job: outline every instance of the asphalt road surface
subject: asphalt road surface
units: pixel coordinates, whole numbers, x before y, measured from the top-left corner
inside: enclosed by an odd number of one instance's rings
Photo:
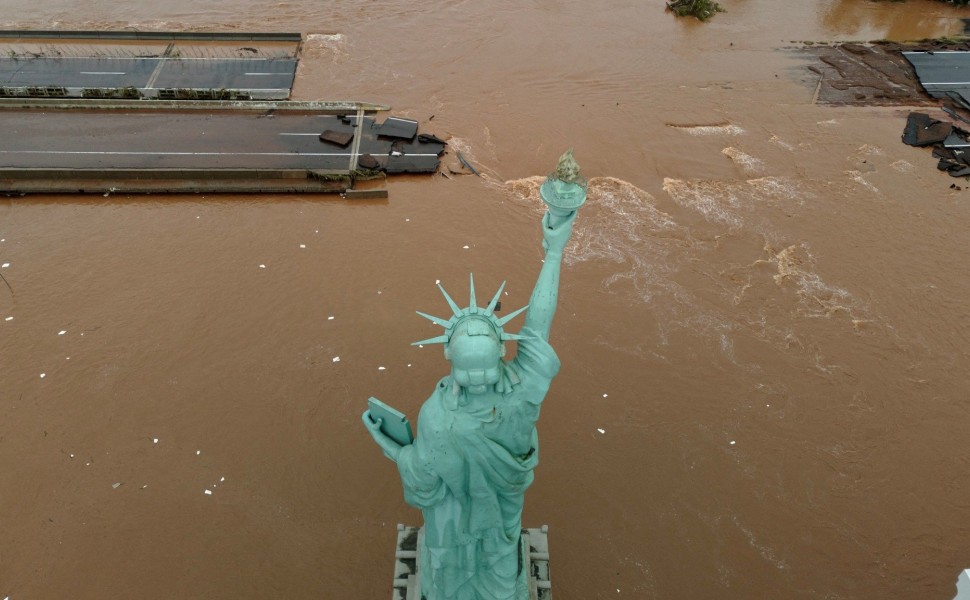
[[[0,137],[0,167],[13,168],[96,169],[120,168],[135,169],[325,169],[345,170],[350,166],[351,147],[320,141],[319,134],[326,129],[354,131],[350,124],[330,115],[226,111],[204,113],[171,111],[132,112],[121,114],[115,112],[75,111],[0,110],[0,129],[6,133]],[[388,172],[394,172],[394,162],[427,163],[433,171],[443,145],[378,137],[370,119],[365,119],[360,153],[389,158]]]
[[[135,87],[142,91],[144,96],[154,97],[158,90],[169,89],[224,90],[244,91],[262,98],[287,98],[295,76],[297,60],[292,58],[251,58],[228,59],[98,57],[94,58],[64,57],[60,58],[46,57],[15,58],[3,56],[0,60],[0,86],[19,88],[28,87],[61,87],[73,90]]]

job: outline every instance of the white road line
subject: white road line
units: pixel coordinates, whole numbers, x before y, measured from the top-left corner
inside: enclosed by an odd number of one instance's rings
[[[280,133],[277,135],[284,136],[318,136],[321,134],[317,133]]]
[[[0,150],[0,154],[42,154],[65,155],[114,155],[181,156],[288,156],[293,157],[316,156],[326,156],[349,157],[351,153],[321,153],[299,152],[163,152],[141,151],[67,151],[45,150]],[[402,156],[438,156],[427,152],[426,154],[406,154]]]
[[[296,59],[289,57],[270,57],[262,58],[240,57],[225,57],[217,58],[195,57],[165,57],[161,56],[151,57],[132,57],[102,56],[100,57],[39,57],[39,60],[64,62],[65,61],[127,61],[136,62],[166,60],[189,61],[202,61],[217,62],[221,61],[232,62],[243,62],[248,61],[256,63],[269,62],[271,61],[282,62],[290,61],[295,63]]]
[[[284,75],[284,73],[264,72],[247,72],[243,74],[249,76],[265,76]]]
[[[89,75],[125,75],[127,72],[91,72],[81,71],[80,74]]]

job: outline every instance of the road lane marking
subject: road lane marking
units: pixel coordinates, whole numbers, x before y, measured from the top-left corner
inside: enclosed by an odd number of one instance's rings
[[[89,71],[81,71],[80,74],[89,75],[125,75],[127,72],[118,72],[96,71],[95,72]]]
[[[162,155],[183,156],[304,156],[325,156],[348,157],[352,155],[348,152],[342,153],[281,152],[165,152],[143,151],[81,151],[37,150],[0,150],[0,154],[38,154],[79,155],[145,155],[158,156]],[[424,154],[403,154],[402,156],[416,157],[421,156],[437,156],[437,154],[426,153]]]

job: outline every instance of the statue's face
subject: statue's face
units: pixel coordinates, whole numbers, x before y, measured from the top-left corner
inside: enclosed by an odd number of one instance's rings
[[[501,360],[504,355],[504,346],[497,337],[491,326],[480,320],[470,319],[459,325],[445,350],[446,356],[452,363],[452,379],[470,394],[483,394],[500,381],[502,375]]]

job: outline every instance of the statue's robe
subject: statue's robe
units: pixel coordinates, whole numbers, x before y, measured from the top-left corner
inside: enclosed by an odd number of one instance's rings
[[[542,402],[561,363],[547,342],[526,327],[521,333],[533,337],[519,341],[517,356],[503,365],[503,376],[494,394],[469,395],[453,384],[450,376],[443,378],[420,410],[416,442],[403,448],[397,461],[407,503],[422,510],[425,519],[423,543],[418,555],[422,594],[429,600],[518,600],[528,593],[520,555],[521,516],[525,491],[533,480],[533,470],[538,462],[538,440],[535,426]]]

